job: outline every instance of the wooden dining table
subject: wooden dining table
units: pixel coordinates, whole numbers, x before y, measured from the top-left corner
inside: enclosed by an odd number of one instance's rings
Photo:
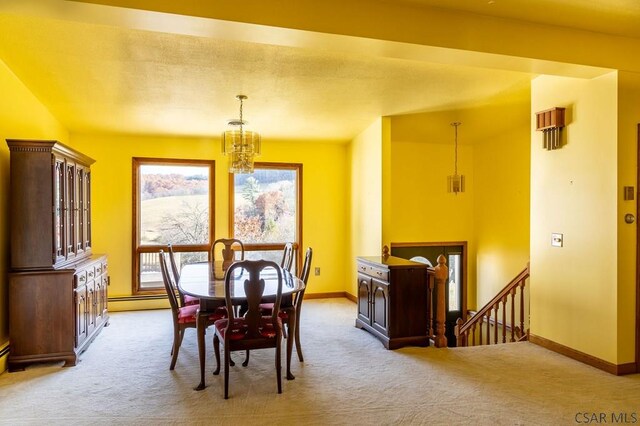
[[[225,291],[224,274],[221,261],[212,262],[204,262],[185,265],[181,271],[178,286],[181,291],[200,300],[200,307],[197,314],[197,337],[201,379],[199,385],[194,389],[199,390],[205,389],[205,334],[208,323],[208,317],[218,308],[225,305],[226,296]],[[231,299],[234,306],[238,306],[246,301],[244,282],[249,276],[240,268],[238,273],[233,276],[231,282]],[[289,313],[286,362],[286,378],[291,381],[295,378],[290,369],[293,340],[295,335],[296,315],[295,308]],[[305,285],[303,281],[293,275],[287,269],[282,269],[283,284],[282,289],[283,301],[288,295],[292,295],[304,289]],[[274,270],[265,269],[261,275],[265,282],[265,287],[263,295],[263,302],[271,302],[275,301],[277,290],[277,274]]]

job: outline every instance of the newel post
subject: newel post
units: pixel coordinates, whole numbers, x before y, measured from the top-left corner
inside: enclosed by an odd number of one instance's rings
[[[436,306],[436,322],[434,342],[436,347],[447,347],[447,339],[445,335],[446,306],[445,301],[445,294],[447,286],[447,282],[449,274],[445,256],[439,255],[437,259],[438,265],[434,268],[435,274],[435,289],[437,297]]]

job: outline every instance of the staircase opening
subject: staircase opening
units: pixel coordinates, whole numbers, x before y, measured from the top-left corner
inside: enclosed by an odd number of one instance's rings
[[[463,242],[425,242],[391,243],[390,254],[394,256],[426,263],[432,266],[437,266],[437,258],[441,253],[446,257],[449,274],[445,295],[446,317],[446,325],[445,332],[448,347],[456,347],[455,325],[459,317],[466,320],[467,314],[467,241]],[[434,305],[431,312],[436,312]],[[432,298],[436,301],[437,297]]]

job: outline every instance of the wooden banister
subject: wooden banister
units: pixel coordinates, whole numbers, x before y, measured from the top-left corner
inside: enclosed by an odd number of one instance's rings
[[[457,342],[457,346],[468,346],[469,342],[469,334],[471,334],[472,341],[472,345],[476,345],[476,327],[478,330],[478,335],[479,345],[483,344],[483,334],[482,325],[486,319],[486,344],[491,344],[491,322],[493,321],[494,325],[493,343],[499,343],[498,328],[499,322],[498,317],[500,309],[502,312],[502,343],[506,343],[506,331],[507,327],[506,316],[507,306],[510,298],[511,316],[511,331],[510,342],[522,340],[527,336],[524,330],[525,313],[524,308],[524,293],[526,282],[530,275],[529,264],[526,265],[528,266],[513,279],[493,298],[486,304],[473,316],[464,323],[460,317],[456,322],[455,331]],[[515,303],[516,293],[520,290],[519,327],[516,326],[515,319],[515,314],[516,308]],[[495,314],[492,321],[491,315],[492,311]]]
[[[435,328],[434,345],[437,347],[447,347],[447,338],[445,334],[446,308],[446,300],[447,282],[449,274],[445,256],[439,255],[437,259],[438,265],[434,267],[435,285],[435,291],[437,296],[435,317],[436,319]]]

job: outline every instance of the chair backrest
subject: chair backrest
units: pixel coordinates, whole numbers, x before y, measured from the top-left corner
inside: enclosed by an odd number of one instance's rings
[[[177,263],[175,258],[175,254],[173,249],[172,244],[167,244],[167,248],[169,260],[170,262],[171,270],[173,274],[174,281],[177,283],[178,282],[180,277],[179,272],[179,268],[177,267]]]
[[[294,247],[293,243],[289,242],[284,246],[282,259],[280,265],[283,269],[290,271],[293,263],[294,257]]]
[[[305,286],[307,284],[310,273],[312,258],[313,251],[311,247],[309,247],[306,252],[304,261],[301,273],[299,278],[305,283]]]
[[[301,311],[301,307],[306,289],[307,283],[309,278],[312,260],[313,251],[310,246],[306,251],[303,265],[299,279],[304,282],[305,288],[296,294],[295,299],[295,307],[299,315]]]
[[[177,314],[179,307],[178,300],[176,294],[175,287],[172,281],[172,277],[170,275],[164,251],[160,249],[159,253],[160,263],[160,267],[164,285],[168,298],[173,313],[177,318]]]
[[[226,270],[235,260],[235,254],[236,250],[232,248],[235,244],[240,246],[240,260],[244,260],[244,253],[245,251],[243,243],[240,240],[232,238],[233,239],[226,239],[222,238],[220,239],[216,239],[212,245],[211,250],[211,257],[212,261],[215,261],[215,249],[218,244],[223,244],[222,252],[223,270]]]
[[[244,279],[244,288],[247,305],[247,310],[244,316],[248,328],[246,337],[255,338],[260,336],[259,329],[262,316],[262,311],[260,307],[264,292],[265,286],[264,278],[259,277],[261,273],[264,269],[271,268],[276,272],[277,280],[277,291],[273,309],[271,314],[271,318],[274,323],[277,319],[282,297],[282,290],[283,280],[282,271],[278,264],[274,262],[265,260],[242,260],[232,264],[225,274],[225,295],[226,305],[229,316],[229,324],[233,324],[234,314],[231,291],[236,269],[243,269],[243,276],[237,279]]]

